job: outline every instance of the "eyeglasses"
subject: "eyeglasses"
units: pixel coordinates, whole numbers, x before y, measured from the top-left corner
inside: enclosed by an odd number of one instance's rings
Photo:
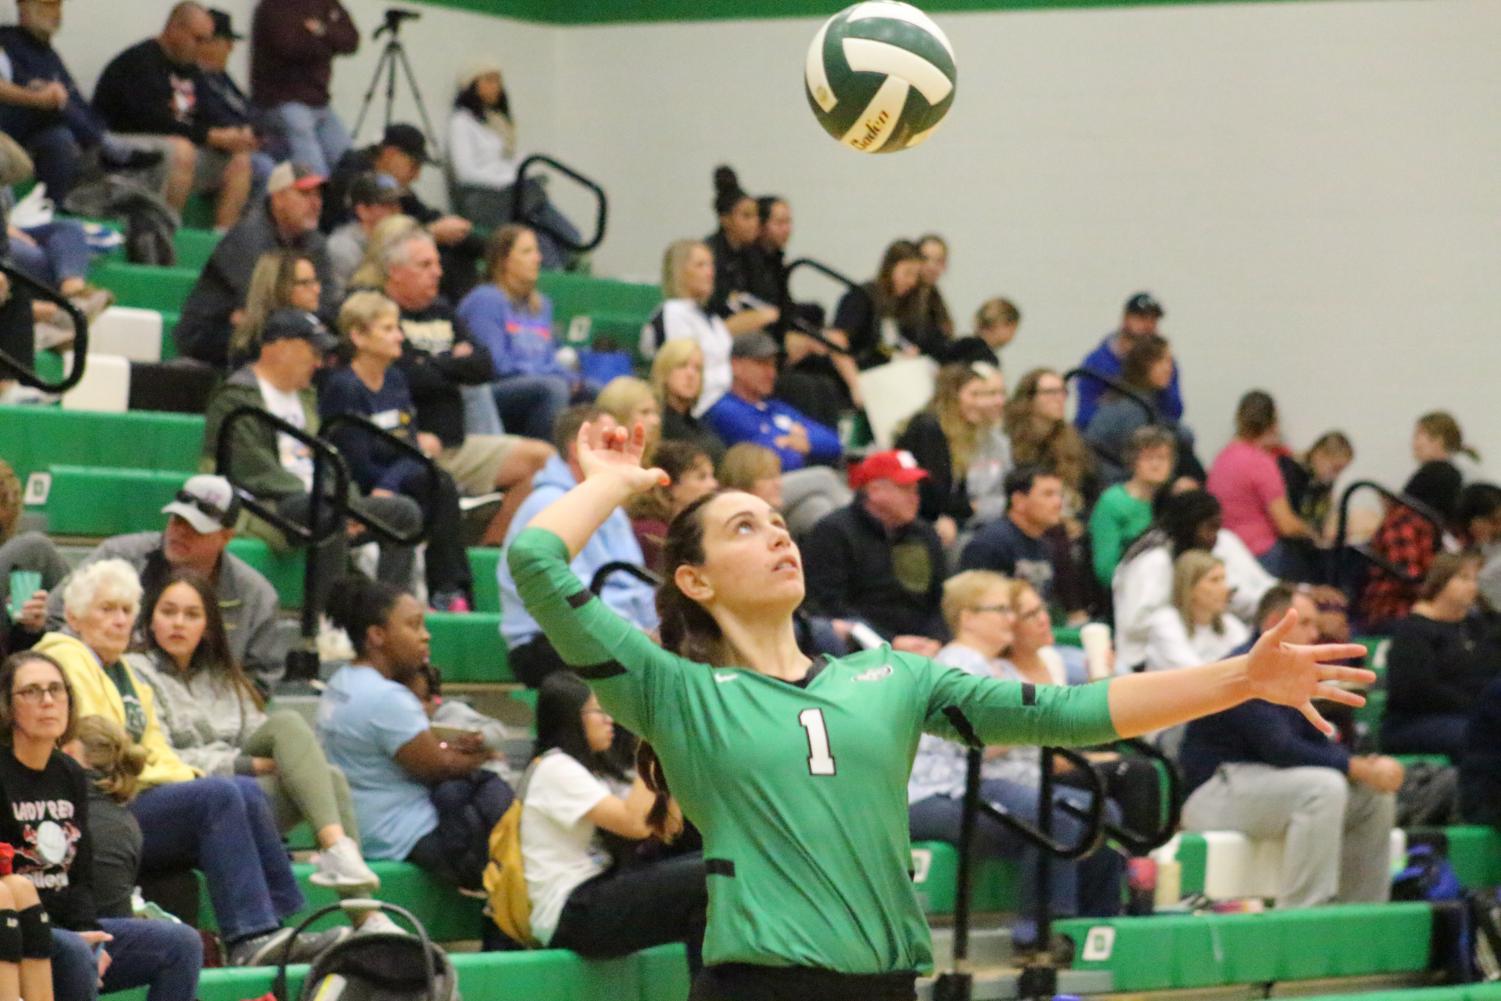
[[[1006,616],[1016,616],[1016,611],[1011,605],[981,605],[977,606],[972,606],[971,610],[977,612],[988,612],[997,613]]]
[[[1034,396],[1052,396],[1065,395],[1066,391],[1065,387],[1061,387],[1039,388],[1034,391]]]
[[[313,286],[322,284],[317,277],[311,277],[309,278],[296,278],[290,283],[294,286]]]
[[[55,702],[61,702],[67,700],[68,692],[66,686],[58,681],[45,686],[39,685],[29,685],[13,691],[13,697],[32,704],[41,704],[44,700],[49,698]]]
[[[1041,616],[1046,617],[1047,613],[1047,608],[1041,604],[1029,610],[1017,612],[1018,617],[1022,619],[1033,619]]]

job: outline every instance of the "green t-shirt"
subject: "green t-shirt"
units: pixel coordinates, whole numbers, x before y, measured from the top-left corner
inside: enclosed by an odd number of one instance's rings
[[[1139,500],[1126,491],[1125,484],[1116,484],[1105,491],[1098,500],[1089,521],[1094,568],[1097,579],[1108,592],[1111,588],[1114,572],[1125,550],[1134,539],[1147,530],[1152,520],[1152,504],[1150,500]]]
[[[1004,744],[1092,744],[1114,739],[1105,684],[1072,688],[1042,687],[978,677],[885,647],[825,662],[804,688],[741,668],[713,668],[668,653],[589,594],[569,570],[566,548],[555,534],[531,528],[514,539],[507,558],[521,598],[564,660],[590,681],[602,705],[623,724],[654,744],[677,801],[702,832],[710,888],[704,962],[816,967],[847,973],[882,973],[929,969],[932,961],[930,935],[910,879],[907,782],[921,733]]]

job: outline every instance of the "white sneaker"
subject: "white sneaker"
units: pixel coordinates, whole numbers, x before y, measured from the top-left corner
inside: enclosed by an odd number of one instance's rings
[[[317,870],[309,878],[314,885],[345,890],[357,889],[373,891],[379,888],[379,878],[365,863],[355,842],[350,837],[345,836],[319,853],[316,858]]]
[[[395,922],[385,913],[377,910],[370,913],[359,925],[357,934],[378,933],[384,933],[404,935],[410,935],[409,931]]]

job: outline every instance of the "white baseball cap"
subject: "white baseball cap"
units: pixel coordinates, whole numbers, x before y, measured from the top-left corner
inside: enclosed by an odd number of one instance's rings
[[[162,513],[180,516],[202,535],[234,528],[240,512],[240,503],[229,481],[222,476],[202,474],[193,476],[186,481],[173,500],[162,509]]]

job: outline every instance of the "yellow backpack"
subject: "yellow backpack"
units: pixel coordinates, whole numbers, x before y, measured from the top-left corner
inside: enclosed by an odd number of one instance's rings
[[[490,834],[488,842],[488,861],[483,874],[483,883],[487,896],[489,913],[500,930],[515,942],[528,948],[537,948],[540,944],[533,935],[531,924],[531,907],[523,865],[520,828],[524,797],[535,763],[527,768],[518,786],[514,800]]]

